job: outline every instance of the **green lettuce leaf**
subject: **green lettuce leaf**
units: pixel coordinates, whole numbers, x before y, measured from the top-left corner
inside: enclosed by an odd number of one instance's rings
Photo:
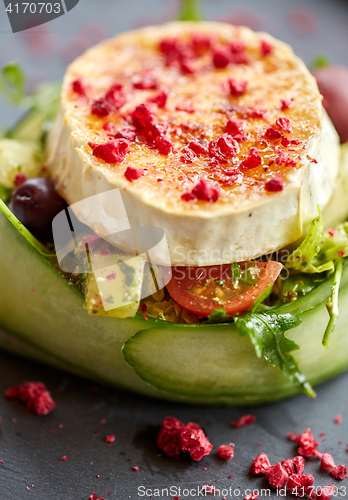
[[[343,259],[341,258],[337,260],[336,265],[334,277],[334,281],[331,288],[332,290],[331,294],[326,303],[326,305],[330,318],[330,319],[323,337],[322,343],[325,347],[329,347],[329,338],[335,326],[336,321],[339,315],[338,296],[342,275],[343,265]]]
[[[302,391],[311,397],[316,397],[315,393],[311,386],[306,380],[304,374],[300,371],[296,362],[290,352],[299,349],[299,346],[291,340],[285,337],[284,332],[299,325],[301,321],[297,316],[289,314],[280,315],[271,310],[270,312],[248,313],[244,315],[234,317],[235,323],[241,337],[248,334],[258,357],[263,357],[268,364],[276,368],[295,385],[299,386]]]
[[[0,96],[7,100],[11,104],[16,105],[20,105],[24,97],[25,85],[25,76],[23,71],[18,63],[14,62],[10,62],[4,66],[1,70],[0,75]]]

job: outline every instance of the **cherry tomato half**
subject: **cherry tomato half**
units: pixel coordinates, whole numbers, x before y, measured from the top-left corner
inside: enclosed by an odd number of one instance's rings
[[[249,261],[245,262],[215,266],[197,267],[172,267],[172,278],[166,286],[170,295],[181,307],[201,317],[209,316],[214,310],[223,309],[226,314],[234,315],[250,309],[259,296],[271,285],[275,282],[282,268],[282,264],[276,261],[260,262]]]

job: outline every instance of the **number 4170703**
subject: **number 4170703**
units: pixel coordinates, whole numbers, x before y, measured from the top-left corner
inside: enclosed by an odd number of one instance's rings
[[[10,13],[21,14],[31,13],[32,14],[38,14],[45,13],[49,14],[53,13],[58,14],[61,12],[61,3],[48,3],[44,2],[36,4],[37,3],[30,3],[22,2],[21,4],[17,3],[13,4],[11,3],[7,6],[6,11]]]

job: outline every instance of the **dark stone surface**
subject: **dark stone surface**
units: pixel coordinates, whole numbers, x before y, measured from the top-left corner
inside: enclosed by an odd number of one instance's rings
[[[0,394],[10,386],[19,384],[26,380],[46,382],[58,406],[50,415],[43,417],[29,414],[21,404],[0,398],[1,433],[0,440],[0,477],[0,498],[6,500],[87,500],[93,491],[106,499],[119,500],[146,498],[138,495],[138,487],[154,488],[196,488],[206,484],[212,484],[221,489],[230,488],[241,491],[240,498],[244,497],[246,488],[255,489],[267,488],[267,481],[249,476],[250,461],[261,451],[267,453],[272,463],[295,456],[296,446],[285,437],[288,432],[300,433],[310,426],[314,435],[321,443],[319,449],[332,454],[337,464],[347,464],[348,426],[348,374],[343,375],[317,388],[318,398],[314,401],[303,395],[275,404],[249,408],[212,408],[157,401],[132,394],[97,386],[90,382],[41,365],[0,352]],[[156,445],[156,436],[162,420],[169,414],[185,422],[194,421],[200,424],[214,446],[212,454],[197,463],[184,456],[179,459],[171,459],[162,455]],[[334,482],[328,473],[320,470],[320,460],[306,460],[305,471],[314,475],[317,486],[325,486]],[[217,446],[235,442],[235,457],[230,461],[223,461],[216,456]],[[244,428],[232,428],[229,423],[249,412],[256,416],[256,423]],[[346,479],[337,483],[342,489],[337,498],[345,498]],[[103,440],[110,434],[115,434],[116,441],[109,445]],[[342,424],[337,425],[334,420],[337,413],[343,416]],[[175,495],[156,497],[153,493],[152,498],[172,499]],[[196,497],[180,494],[180,499]],[[139,472],[132,471],[132,466],[139,466]],[[238,497],[234,492],[228,499]],[[101,419],[106,419],[106,424],[100,424]],[[65,454],[68,460],[60,461]],[[273,490],[270,496],[277,497]],[[326,436],[318,437],[325,431]]]
[[[280,403],[254,408],[209,408],[157,401],[105,388],[94,388],[91,382],[0,352],[0,394],[9,386],[28,380],[40,380],[46,383],[58,405],[56,410],[48,417],[38,417],[28,414],[23,406],[0,397],[0,461],[0,500],[86,500],[93,491],[105,498],[120,500],[146,498],[138,495],[138,487],[155,488],[175,487],[192,488],[212,483],[218,488],[240,488],[241,494],[234,493],[226,498],[243,498],[245,488],[268,488],[263,480],[249,477],[248,472],[252,458],[262,451],[266,452],[273,463],[294,456],[296,448],[285,438],[287,431],[301,432],[310,426],[316,438],[325,431],[320,449],[332,453],[337,463],[347,464],[348,425],[348,376],[343,375],[317,388],[318,399],[313,401],[302,395]],[[174,16],[177,5],[176,0],[82,0],[72,11],[47,25],[20,34],[12,34],[7,17],[2,12],[0,18],[0,64],[15,59],[22,63],[29,77],[29,87],[47,79],[62,78],[67,63],[88,47],[103,38],[124,30],[147,24],[166,21]],[[211,19],[236,21],[270,33],[292,44],[296,52],[309,64],[317,54],[325,54],[335,63],[348,64],[348,2],[344,0],[234,0],[205,0],[203,4],[206,17]],[[195,463],[185,457],[173,460],[160,455],[155,443],[158,427],[166,415],[172,415],[186,422],[195,421],[201,425],[215,447],[231,442],[235,442],[235,458],[229,463],[217,459],[215,451],[201,462]],[[334,482],[328,473],[319,471],[319,461],[309,460],[305,470],[314,474],[318,487]],[[251,427],[232,429],[229,423],[245,413],[253,413],[258,420]],[[0,126],[8,126],[19,114],[18,110],[0,103]],[[339,483],[342,489],[336,498],[345,498],[347,479]],[[103,441],[108,434],[115,434],[117,440],[109,446]],[[152,498],[174,499],[175,494],[158,496],[154,490]],[[341,425],[334,424],[336,414],[344,415]],[[180,499],[197,497],[181,493]],[[134,465],[140,466],[138,472],[131,471]],[[106,424],[99,423],[105,417]],[[60,460],[66,454],[67,461]]]

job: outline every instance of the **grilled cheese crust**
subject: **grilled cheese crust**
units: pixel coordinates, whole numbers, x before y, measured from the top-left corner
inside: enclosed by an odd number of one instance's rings
[[[289,46],[263,33],[255,33],[246,28],[211,22],[189,23],[176,22],[125,33],[92,48],[70,65],[64,79],[61,112],[48,140],[48,163],[60,193],[71,205],[90,196],[110,189],[119,188],[132,225],[161,227],[165,232],[173,265],[212,265],[252,259],[276,250],[300,238],[316,212],[317,203],[324,209],[332,194],[338,169],[339,146],[338,137],[322,107],[320,94],[314,78]],[[110,162],[97,154],[96,146],[120,141],[127,152]],[[98,103],[108,104],[106,96],[116,83],[116,105],[100,112]],[[95,225],[80,213],[80,218],[102,237],[108,235],[102,221]],[[142,104],[150,114],[143,126],[136,117]],[[131,131],[133,138],[120,139],[125,130]],[[165,138],[166,149],[155,134]],[[165,95],[165,107],[159,96]]]

